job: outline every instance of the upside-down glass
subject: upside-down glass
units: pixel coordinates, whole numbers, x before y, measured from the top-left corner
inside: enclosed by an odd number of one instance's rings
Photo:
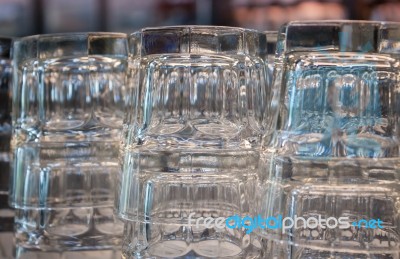
[[[116,211],[125,222],[123,254],[126,258],[140,256],[156,258],[188,256],[199,257],[256,258],[259,254],[259,244],[242,229],[235,229],[195,226],[195,222],[202,217],[216,218],[250,214],[254,210],[252,201],[256,184],[260,144],[270,122],[269,109],[270,90],[267,85],[265,69],[266,47],[265,34],[238,28],[220,27],[186,26],[153,28],[144,29],[130,36],[130,46],[133,57],[131,61],[131,79],[137,81],[134,93],[136,106],[130,113],[124,134],[122,174],[119,183],[119,199],[116,205]]]
[[[12,144],[14,155],[12,181],[10,193],[10,204],[16,208],[15,227],[17,245],[27,249],[37,249],[47,251],[86,250],[97,249],[112,249],[120,245],[123,226],[113,215],[114,193],[114,183],[118,170],[118,148],[124,112],[129,98],[126,77],[128,49],[127,35],[116,33],[76,33],[32,36],[16,40],[13,47],[14,74],[13,103],[13,137]]]
[[[282,87],[281,105],[276,136],[276,154],[271,164],[269,177],[264,186],[264,194],[259,202],[260,211],[264,218],[272,217],[293,218],[304,217],[311,225],[300,219],[297,225],[287,227],[259,229],[258,233],[266,239],[265,256],[269,258],[398,258],[400,251],[400,202],[399,118],[400,97],[399,93],[400,73],[399,60],[400,24],[393,23],[336,21],[311,22],[292,22],[282,27],[278,37],[278,56],[273,83]],[[381,220],[381,228],[374,228],[364,225],[371,220]],[[318,219],[319,225],[314,224],[314,218]]]

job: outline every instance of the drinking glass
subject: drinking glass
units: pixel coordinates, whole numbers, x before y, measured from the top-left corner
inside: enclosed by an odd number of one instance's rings
[[[120,246],[123,226],[113,215],[115,177],[118,173],[118,148],[123,118],[129,99],[126,77],[128,49],[127,35],[118,33],[77,33],[71,34],[40,35],[27,37],[16,40],[13,47],[14,75],[13,102],[13,137],[12,144],[14,157],[10,196],[10,204],[16,209],[15,228],[17,245],[25,249],[33,249],[45,251],[55,251],[113,249]]]
[[[278,36],[277,57],[273,85],[281,87],[281,104],[275,141],[275,153],[269,163],[269,176],[263,184],[264,192],[257,201],[259,211],[266,220],[270,217],[281,218],[289,217],[294,220],[299,217],[310,220],[311,225],[300,219],[297,226],[259,228],[257,233],[264,237],[264,256],[271,258],[398,258],[400,250],[400,218],[399,203],[400,197],[399,172],[399,90],[399,56],[400,24],[357,21],[310,21],[306,22],[292,22],[282,27]],[[381,221],[381,227],[371,227],[368,222]],[[330,221],[313,226],[314,219]],[[339,219],[348,223],[342,225]]]
[[[134,96],[135,108],[129,112],[125,127],[122,156],[122,172],[118,184],[119,196],[116,205],[116,212],[125,222],[123,257],[128,258],[139,256],[157,258],[176,257],[258,258],[260,243],[243,229],[229,229],[224,225],[220,228],[213,226],[196,225],[195,221],[210,217],[212,221],[220,217],[226,218],[235,215],[250,215],[254,210],[252,202],[257,181],[258,167],[262,137],[268,133],[272,121],[269,115],[272,91],[267,84],[266,65],[266,34],[240,28],[195,26],[147,28],[130,35],[130,48],[132,53],[130,79],[135,81]]]

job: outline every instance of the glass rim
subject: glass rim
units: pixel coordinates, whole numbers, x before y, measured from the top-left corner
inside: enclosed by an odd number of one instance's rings
[[[126,33],[112,32],[73,32],[71,33],[39,34],[19,38],[13,42],[11,55],[16,63],[29,59],[45,59],[78,56],[106,55],[128,57],[128,36]]]
[[[345,19],[341,20],[337,20],[333,19],[334,20],[303,20],[305,21],[298,20],[290,21],[284,24],[283,25],[282,27],[293,25],[314,25],[323,26],[324,24],[329,25],[340,24],[359,25],[364,24],[369,25],[396,25],[400,27],[400,22],[390,21],[381,21],[361,20],[347,20]]]
[[[133,56],[145,56],[155,54],[175,54],[179,53],[194,54],[209,54],[214,53],[230,55],[235,54],[241,54],[260,57],[264,60],[266,48],[267,35],[261,31],[237,27],[221,26],[199,25],[176,25],[172,26],[146,27],[132,33],[128,37],[129,47]]]
[[[288,52],[309,51],[316,51],[327,50],[335,52],[379,53],[392,55],[399,55],[399,48],[392,44],[400,41],[400,22],[382,21],[352,20],[308,20],[306,21],[291,21],[282,25],[279,30],[278,37],[278,55]]]
[[[168,31],[172,30],[195,29],[201,29],[208,30],[211,32],[237,32],[241,33],[246,32],[250,32],[254,33],[263,34],[263,32],[258,30],[246,28],[230,26],[223,26],[201,25],[173,25],[171,26],[167,26],[145,27],[141,29],[131,33],[130,32],[128,36],[132,36],[137,34],[138,33],[157,31]]]
[[[112,36],[116,37],[119,36],[123,37],[127,37],[129,34],[121,32],[68,32],[66,33],[57,33],[41,34],[37,34],[16,38],[15,41],[25,41],[44,38],[67,38],[69,39],[74,37],[95,36]]]

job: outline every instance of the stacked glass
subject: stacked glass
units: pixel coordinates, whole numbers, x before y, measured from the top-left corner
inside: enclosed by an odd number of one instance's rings
[[[219,228],[214,220],[235,215],[252,215],[255,209],[253,201],[257,184],[261,142],[273,123],[269,116],[272,91],[268,89],[265,63],[266,57],[266,37],[264,33],[239,28],[195,26],[148,28],[130,35],[131,56],[129,76],[133,83],[134,108],[129,112],[124,129],[124,137],[121,154],[122,170],[118,185],[119,194],[116,203],[116,212],[125,223],[123,254],[124,258],[145,257],[160,258],[197,257],[256,258],[260,256],[260,243],[243,228],[231,229],[226,227],[224,222]],[[206,228],[203,220],[210,217],[210,223]]]
[[[14,74],[13,101],[13,134],[12,145],[14,156],[12,179],[10,189],[10,204],[16,209],[15,224],[16,245],[22,249],[30,250],[63,252],[81,250],[119,250],[123,226],[113,215],[114,193],[115,178],[118,172],[118,150],[123,118],[129,99],[126,77],[128,49],[127,44],[127,35],[115,33],[80,33],[30,36],[15,41],[13,47]]]
[[[281,89],[281,104],[275,141],[276,152],[271,160],[269,176],[263,186],[264,192],[259,201],[261,214],[269,221],[269,226],[258,230],[258,234],[265,239],[264,258],[398,258],[400,251],[400,187],[399,130],[400,98],[399,94],[400,74],[399,52],[400,24],[393,23],[336,21],[320,22],[305,22],[292,22],[282,27],[278,36],[277,55],[273,84]],[[274,223],[278,218],[283,223],[280,227]]]

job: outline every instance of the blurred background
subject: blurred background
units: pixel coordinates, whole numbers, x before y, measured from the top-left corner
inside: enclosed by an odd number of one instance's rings
[[[400,0],[395,1],[361,0],[331,0],[311,1],[289,0],[0,0],[0,35],[7,36],[24,36],[33,34],[84,31],[111,31],[132,32],[140,27],[188,24],[202,24],[236,26],[265,30],[275,30],[283,23],[290,20],[325,19],[342,19],[400,21]]]

